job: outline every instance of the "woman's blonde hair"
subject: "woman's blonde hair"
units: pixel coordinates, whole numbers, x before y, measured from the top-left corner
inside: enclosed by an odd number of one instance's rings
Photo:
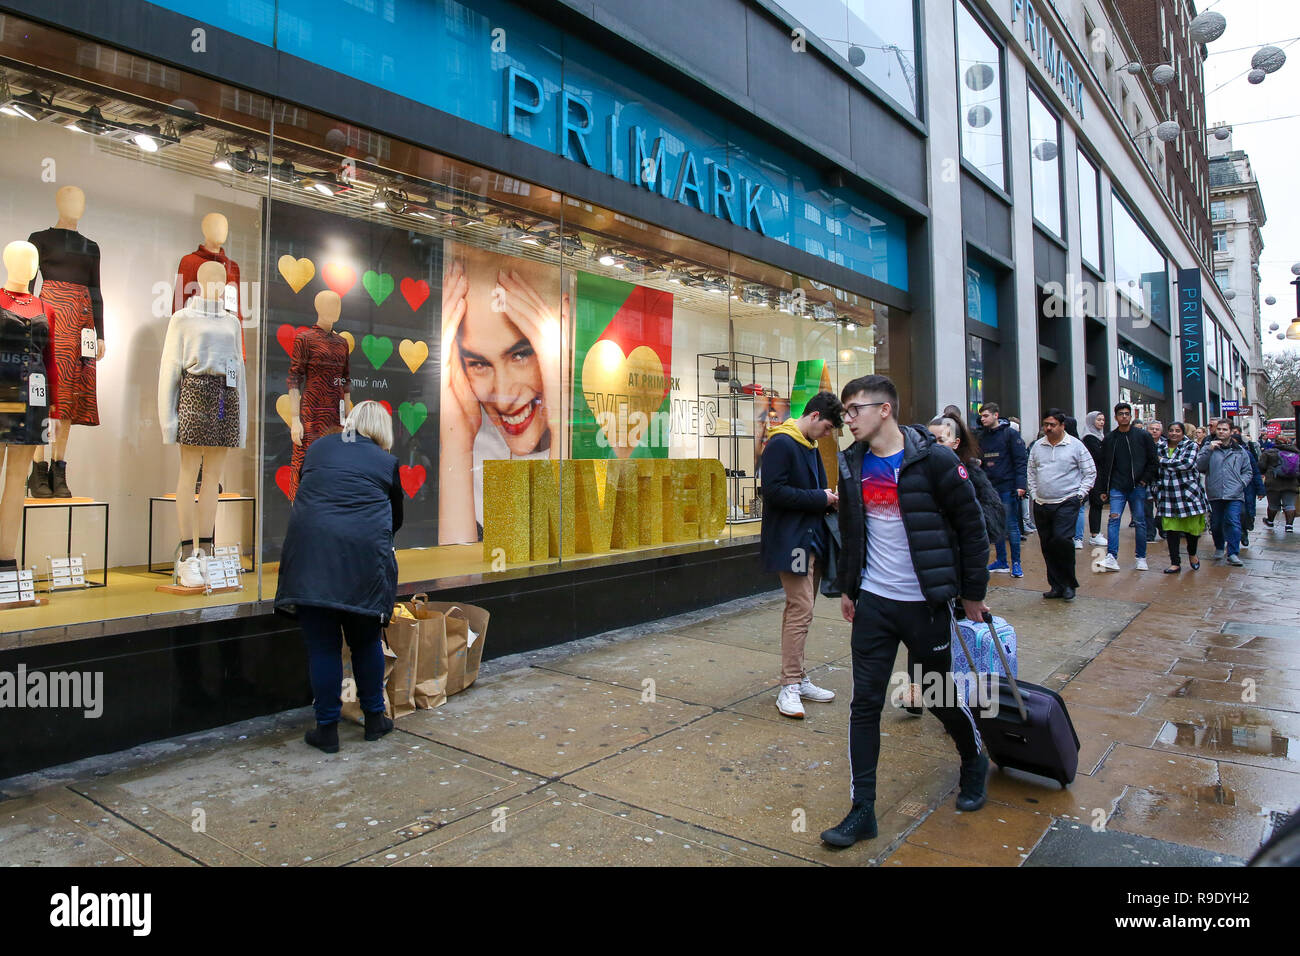
[[[354,406],[345,423],[344,434],[351,432],[369,438],[386,451],[391,450],[393,443],[393,432],[392,417],[382,404],[372,400],[365,400]]]

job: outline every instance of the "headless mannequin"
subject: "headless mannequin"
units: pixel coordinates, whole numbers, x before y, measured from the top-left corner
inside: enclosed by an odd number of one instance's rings
[[[180,447],[180,467],[176,496],[177,513],[182,549],[189,543],[189,557],[199,550],[200,529],[209,530],[215,527],[216,512],[218,501],[219,484],[228,448],[185,445]],[[224,302],[227,272],[220,263],[206,262],[197,269],[201,296],[208,302]],[[201,466],[205,470],[196,503],[194,490]]]
[[[64,186],[57,191],[55,201],[58,218],[55,228],[77,231],[78,225],[85,212],[86,203],[84,191],[75,186]],[[52,419],[51,461],[64,461],[72,423],[59,419]],[[102,361],[105,351],[105,339],[97,339],[96,361]],[[45,460],[44,450],[41,446],[37,451],[34,460],[38,462]]]
[[[318,318],[316,325],[327,333],[332,331],[339,318],[341,311],[341,297],[335,292],[326,289],[316,295],[314,303]],[[295,445],[302,445],[305,430],[300,418],[301,408],[301,391],[295,388],[289,390],[290,406],[291,436]],[[352,406],[349,389],[344,391],[345,413],[350,413]]]
[[[0,456],[4,465],[3,493],[0,497],[0,561],[11,562],[15,559],[25,497],[26,480],[34,453],[39,446],[10,444],[0,444]],[[25,241],[14,241],[5,246],[3,260],[8,275],[2,288],[14,294],[28,294],[30,284],[38,272],[39,256],[35,246]]]

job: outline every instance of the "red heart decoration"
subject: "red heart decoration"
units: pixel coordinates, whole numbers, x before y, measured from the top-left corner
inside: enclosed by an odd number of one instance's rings
[[[386,410],[391,417],[393,413],[391,404],[388,402],[381,399],[378,403],[382,405]]]
[[[402,279],[400,285],[400,292],[412,311],[416,311],[428,298],[430,294],[430,286],[426,280],[415,280],[408,277]]]
[[[400,483],[409,498],[413,498],[426,481],[426,471],[423,465],[409,466],[399,466]]]
[[[356,271],[344,263],[328,262],[323,268],[322,277],[328,287],[341,297],[346,295],[355,284],[357,279]]]
[[[296,327],[286,324],[282,324],[277,328],[276,335],[276,339],[286,353],[292,357],[292,353],[293,343],[297,333],[306,327]]]
[[[291,467],[286,465],[278,468],[275,475],[275,483],[287,498],[291,498]]]

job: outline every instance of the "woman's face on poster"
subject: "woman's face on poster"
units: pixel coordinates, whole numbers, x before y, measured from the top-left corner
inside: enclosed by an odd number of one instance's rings
[[[477,308],[472,289],[469,307],[460,329],[459,342],[466,377],[475,396],[493,425],[501,432],[512,454],[521,455],[535,452],[548,429],[547,412],[543,403],[543,378],[536,350],[526,336],[502,313],[486,308]]]

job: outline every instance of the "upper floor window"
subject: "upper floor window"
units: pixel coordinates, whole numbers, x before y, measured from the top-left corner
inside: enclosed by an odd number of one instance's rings
[[[916,116],[919,108],[919,81],[913,0],[778,0],[779,4],[802,24],[805,29],[848,60],[850,65],[908,112]]]
[[[1218,229],[1213,231],[1213,250],[1216,252],[1226,252],[1227,247],[1226,230]]]
[[[1030,162],[1033,216],[1040,224],[1058,236],[1062,236],[1060,156],[1060,122],[1034,90],[1030,89],[1028,95],[1029,128],[1031,151]]]
[[[1099,177],[1098,170],[1082,152],[1077,152],[1077,159],[1079,190],[1079,211],[1081,254],[1084,261],[1100,272],[1101,268],[1101,247],[1099,193]]]
[[[1211,204],[1211,220],[1228,219],[1227,205],[1226,201],[1213,201]]]
[[[962,157],[983,175],[1000,188],[1006,189],[1005,151],[1003,129],[1002,49],[963,4],[957,4],[956,11],[961,142]]]

